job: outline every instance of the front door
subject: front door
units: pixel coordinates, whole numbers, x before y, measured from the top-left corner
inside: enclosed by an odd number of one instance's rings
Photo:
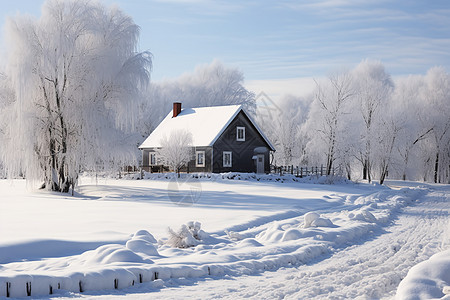
[[[257,173],[259,174],[264,173],[265,169],[264,171],[264,154],[258,154],[257,156],[256,165]]]

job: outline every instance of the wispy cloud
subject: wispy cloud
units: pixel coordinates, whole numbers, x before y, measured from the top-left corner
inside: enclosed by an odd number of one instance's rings
[[[267,0],[255,1],[169,0],[152,0],[144,2],[147,6],[142,8],[142,1],[131,0],[140,9],[150,12],[148,18],[152,31],[157,38],[151,40],[158,48],[159,52],[155,53],[155,65],[160,57],[171,64],[166,68],[173,68],[179,60],[178,66],[192,66],[218,58],[229,64],[240,67],[247,78],[258,80],[269,78],[283,78],[324,76],[331,70],[344,66],[353,67],[365,58],[381,60],[392,74],[424,73],[426,69],[437,64],[450,68],[450,54],[446,54],[450,46],[450,6],[442,0],[438,0],[428,3],[418,0],[413,0],[406,2],[396,2],[385,0],[325,0],[311,1],[283,0],[275,2]]]
[[[217,0],[218,1],[210,0],[151,0],[152,2],[161,4],[165,5],[169,5],[181,7],[188,9],[190,13],[201,15],[212,16],[226,15],[228,14],[237,12],[241,10],[246,7],[246,3],[244,2],[227,1]]]

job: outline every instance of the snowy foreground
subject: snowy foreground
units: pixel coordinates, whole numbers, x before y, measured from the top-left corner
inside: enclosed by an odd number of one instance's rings
[[[205,299],[215,298],[294,299],[390,298],[405,299],[450,299],[450,186],[397,182],[389,182],[390,187],[342,182],[329,184],[323,179],[306,179],[295,183],[292,177],[256,176],[229,174],[195,178],[153,177],[143,180],[123,180],[82,178],[77,196],[71,196],[41,191],[29,192],[23,180],[9,181],[0,179],[0,297],[67,298],[114,299],[178,299],[186,297]]]

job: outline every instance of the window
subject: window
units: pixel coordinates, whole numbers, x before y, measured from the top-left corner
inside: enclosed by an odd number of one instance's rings
[[[155,165],[157,164],[156,157],[156,153],[150,153],[150,165]]]
[[[223,167],[232,167],[232,152],[230,151],[224,151],[223,154]]]
[[[240,126],[237,127],[236,140],[239,141],[245,141],[245,127],[238,127]]]
[[[196,167],[204,167],[205,165],[205,151],[196,151]]]

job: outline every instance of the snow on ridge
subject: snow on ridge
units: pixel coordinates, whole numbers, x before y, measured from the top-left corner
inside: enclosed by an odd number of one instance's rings
[[[51,259],[35,262],[19,262],[3,265],[0,277],[0,296],[20,297],[50,294],[60,289],[76,292],[110,289],[118,289],[144,282],[154,281],[156,286],[168,278],[180,278],[251,274],[306,263],[313,259],[371,235],[388,223],[399,208],[412,203],[424,191],[404,189],[397,191],[383,191],[357,198],[347,198],[346,210],[320,214],[313,212],[304,215],[289,217],[261,225],[257,231],[250,229],[237,231],[232,233],[203,235],[203,239],[197,246],[184,249],[172,248],[166,244],[167,239],[156,241],[150,233],[144,230],[139,231],[130,238],[125,245],[111,244],[75,256]]]
[[[183,173],[179,175],[181,179],[186,179],[190,178],[202,180],[215,181],[227,180],[244,181],[278,182],[296,182],[303,183],[326,184],[358,184],[350,181],[343,177],[337,175],[333,176],[323,176],[313,175],[301,177],[298,177],[292,174],[284,174],[282,175],[270,173],[270,174],[243,173],[237,172],[228,172],[226,173],[191,173],[187,174]],[[143,172],[143,179],[150,180],[173,180],[178,178],[178,174],[174,173],[155,173]],[[136,173],[134,174],[129,174],[124,176],[125,179],[133,180],[140,179],[141,175]]]

